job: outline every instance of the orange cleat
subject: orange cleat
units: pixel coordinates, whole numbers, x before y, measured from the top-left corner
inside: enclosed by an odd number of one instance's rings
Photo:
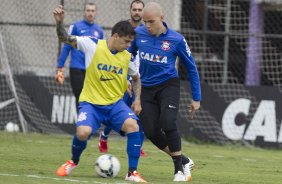
[[[135,172],[130,172],[126,175],[125,180],[130,181],[136,182],[140,182],[147,183],[147,181],[143,179],[137,171],[133,171]]]
[[[72,160],[68,160],[68,161],[57,169],[56,174],[58,176],[68,176],[71,172],[71,171],[77,167],[77,166]]]

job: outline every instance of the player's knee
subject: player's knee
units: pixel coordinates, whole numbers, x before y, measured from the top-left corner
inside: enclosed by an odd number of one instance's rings
[[[126,132],[128,135],[128,133],[137,132],[139,131],[139,127],[136,120],[131,118],[128,118],[124,123],[122,127],[122,131]]]
[[[159,136],[155,135],[154,137],[148,138],[153,144],[161,150],[165,149],[165,148],[167,145],[166,140],[164,140],[162,136]]]
[[[161,114],[160,121],[162,123],[162,127],[163,131],[171,131],[177,129],[176,122],[176,113],[168,112],[170,111],[165,111],[165,112]]]
[[[171,121],[165,120],[164,120],[162,125],[162,129],[164,132],[177,130],[177,128],[176,121],[172,120]]]
[[[81,141],[87,140],[90,135],[92,131],[92,128],[87,126],[81,126],[77,128],[77,133],[76,131],[77,138]]]
[[[178,129],[172,129],[174,130],[165,131],[166,139],[170,152],[174,153],[173,154],[174,156],[174,154],[178,155],[181,150],[181,138],[177,130]]]

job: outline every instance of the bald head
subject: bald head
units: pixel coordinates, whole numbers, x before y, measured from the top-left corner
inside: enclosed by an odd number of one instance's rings
[[[163,16],[163,11],[161,6],[159,6],[161,5],[155,2],[149,2],[145,5],[144,9],[144,13],[152,13],[157,16]]]
[[[158,36],[162,33],[164,33],[166,30],[165,26],[163,25],[163,21],[164,17],[162,9],[160,5],[161,4],[159,4],[155,2],[150,2],[146,4],[143,11],[143,21],[147,29],[147,30],[151,35]]]

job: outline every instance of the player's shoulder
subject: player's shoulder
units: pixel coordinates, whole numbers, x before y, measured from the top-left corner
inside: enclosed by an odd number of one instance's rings
[[[170,37],[176,41],[180,41],[183,40],[184,36],[180,33],[170,28],[168,28],[167,37]]]
[[[90,43],[95,42],[93,43],[98,44],[99,41],[103,41],[99,39],[94,36],[79,36],[77,37],[78,41],[82,41],[86,43]]]
[[[144,24],[142,24],[137,27],[135,29],[136,34],[145,33],[147,32],[146,28]]]
[[[125,50],[121,52],[126,55],[131,57],[132,54],[129,52],[131,51]]]
[[[93,25],[95,28],[96,29],[99,31],[103,32],[103,30],[102,26],[98,25],[100,24],[94,23]]]

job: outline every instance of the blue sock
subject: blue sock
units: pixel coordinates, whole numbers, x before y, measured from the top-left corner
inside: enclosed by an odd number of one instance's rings
[[[105,127],[105,128],[102,135],[103,137],[103,138],[107,139],[107,138],[109,135],[112,129],[108,127]]]
[[[72,159],[75,164],[79,164],[78,163],[80,159],[80,157],[84,149],[86,148],[87,144],[87,140],[83,141],[81,141],[77,138],[76,134],[73,138],[72,147]]]
[[[133,172],[133,171],[137,170],[138,162],[140,155],[141,143],[140,136],[140,132],[135,132],[127,134],[127,150],[128,158],[129,172]]]
[[[142,122],[138,121],[139,129],[140,136],[141,146],[142,147],[144,140],[144,136],[145,138],[144,132],[142,128],[141,123]]]
[[[143,145],[144,139],[144,133],[142,129],[141,131],[139,131],[140,135],[141,147]]]

